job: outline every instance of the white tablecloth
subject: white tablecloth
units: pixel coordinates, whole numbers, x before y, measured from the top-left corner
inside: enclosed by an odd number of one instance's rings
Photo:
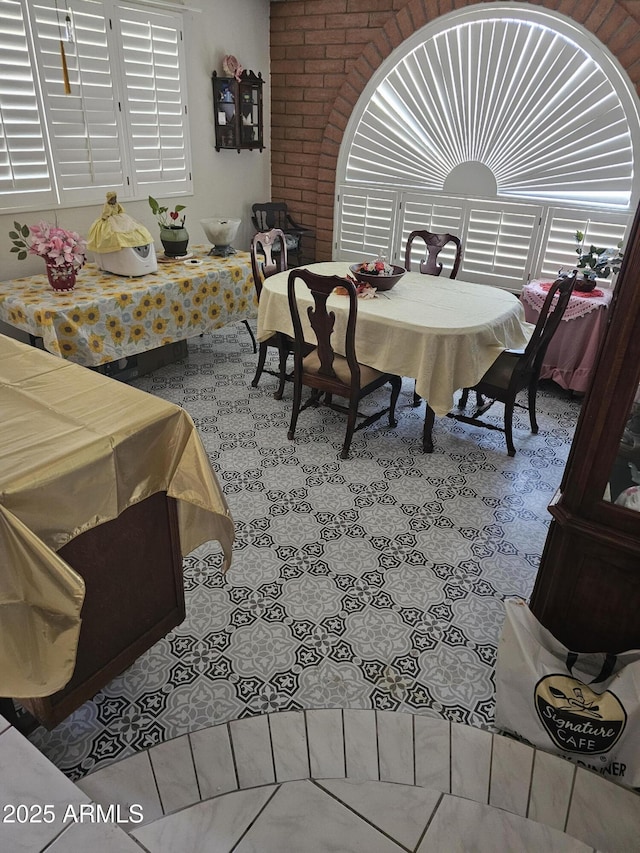
[[[439,417],[452,409],[454,392],[458,389],[475,385],[504,348],[520,348],[526,345],[533,327],[525,322],[523,306],[516,296],[504,290],[475,283],[408,272],[392,290],[377,295],[375,299],[358,299],[358,315],[356,327],[356,353],[359,361],[380,370],[416,379],[416,389]],[[287,297],[288,272],[269,277],[265,282],[260,300],[258,319],[258,340],[265,340],[276,331],[291,335],[293,331]],[[336,311],[336,333],[338,341],[343,335],[347,302],[346,297],[333,294],[327,304]],[[309,269],[324,275],[347,275],[348,262],[327,262],[309,265]],[[311,304],[312,300],[303,283],[298,282],[299,294]],[[315,342],[313,333],[307,325],[308,341]]]

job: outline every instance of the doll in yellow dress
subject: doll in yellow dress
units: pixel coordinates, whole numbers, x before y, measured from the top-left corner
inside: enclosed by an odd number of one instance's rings
[[[89,231],[87,247],[90,251],[101,253],[114,252],[122,248],[137,247],[153,243],[153,239],[149,231],[126,213],[123,207],[118,201],[116,192],[111,191],[106,194],[107,200],[103,207],[101,216],[92,225]]]

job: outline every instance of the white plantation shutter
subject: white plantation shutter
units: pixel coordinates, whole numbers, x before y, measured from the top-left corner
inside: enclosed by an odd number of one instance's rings
[[[592,244],[599,248],[616,247],[623,238],[631,219],[630,215],[619,215],[615,217],[609,217],[609,221],[603,221],[596,210],[590,217],[584,211],[565,209],[554,209],[549,212],[548,222],[546,227],[544,244],[546,248],[540,269],[541,276],[554,279],[561,268],[568,270],[573,268],[577,260],[575,235],[576,231],[581,231],[585,236],[584,244],[587,248]],[[599,285],[611,286],[611,279],[605,280],[600,279]]]
[[[633,154],[640,143],[640,108],[634,88],[587,31],[548,10],[486,2],[436,18],[407,40],[405,50],[397,49],[372,78],[346,129],[338,165],[337,184],[353,192],[390,191],[398,201],[411,196],[413,208],[405,207],[390,241],[401,259],[409,230],[449,231],[462,238],[463,260],[459,276],[515,289],[554,265],[561,247],[552,242],[564,240],[565,266],[574,250],[573,233],[550,228],[553,210],[565,208],[580,211],[577,219],[611,225],[615,233],[638,199],[640,184]],[[462,218],[453,209],[436,223],[432,211],[450,204],[457,197]]]
[[[401,206],[402,214],[399,249],[396,256],[397,263],[404,266],[407,239],[411,232],[417,230],[425,230],[437,233],[449,233],[459,237],[464,231],[465,201],[458,199],[439,197],[432,201],[429,200],[430,194],[426,193],[422,196],[407,193],[402,196]],[[438,261],[443,264],[443,275],[448,275],[455,259],[455,246],[449,243],[439,254]],[[412,247],[411,268],[418,269],[419,262],[424,257],[425,247],[423,241],[415,241]]]
[[[184,65],[181,16],[177,14],[135,9],[119,5],[117,26],[124,69],[126,111],[134,176],[137,189],[146,193],[184,193],[191,189]]]
[[[117,190],[121,197],[126,197],[122,141],[125,136],[119,113],[119,98],[113,83],[115,65],[111,60],[108,39],[108,22],[102,0],[69,0],[68,5],[49,0],[33,0],[32,17],[41,83],[44,91],[46,115],[56,166],[61,202],[69,204],[95,198],[103,196],[106,189]],[[65,94],[61,61],[60,38],[65,35],[64,27],[68,8],[71,17],[73,41],[63,41],[71,90],[71,94]]]
[[[337,246],[340,258],[354,261],[376,257],[381,254],[391,259],[392,253],[392,241],[395,230],[397,203],[395,193],[380,191],[368,191],[349,188],[341,192],[339,198],[339,214],[341,225],[337,239]]]
[[[105,190],[116,189],[120,198],[144,198],[148,195],[186,194],[192,190],[187,114],[186,75],[181,13],[177,9],[166,12],[107,0],[0,0],[0,211],[104,201]],[[62,39],[71,92],[65,93],[60,43]],[[65,25],[68,14],[70,21],[70,33]]]
[[[385,254],[393,263],[404,264],[407,236],[414,230],[426,230],[438,233],[451,233],[463,239],[463,255],[458,277],[509,288],[530,278],[539,254],[543,206],[488,201],[483,199],[465,199],[441,196],[432,201],[415,194],[388,191],[359,189],[343,185],[340,190],[339,203],[337,215],[341,224],[337,243],[338,257],[347,260],[371,259],[380,253]],[[454,262],[455,248],[449,244],[440,255],[445,275]],[[412,262],[415,269],[423,254],[424,245],[419,242],[413,245]]]
[[[509,286],[513,280],[526,281],[533,266],[542,211],[540,206],[481,202],[470,201],[468,207],[468,217],[465,231],[463,260],[458,277],[471,279],[482,283]]]
[[[41,105],[34,76],[24,8],[20,0],[0,0],[0,206],[11,207],[19,203],[44,207],[57,203],[53,184],[51,163],[47,146]]]
[[[633,153],[628,119],[617,91],[601,66],[576,42],[547,27],[488,11],[485,19],[463,22],[430,37],[398,62],[380,83],[364,111],[353,136],[346,168],[347,182],[397,183],[442,191],[449,174],[459,165],[471,162],[483,163],[495,176],[500,196],[554,199],[594,200],[599,204],[628,207],[633,166]]]

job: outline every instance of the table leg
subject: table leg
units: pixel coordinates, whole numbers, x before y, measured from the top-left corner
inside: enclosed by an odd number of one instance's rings
[[[423,432],[423,450],[425,453],[429,453],[433,452],[434,446],[432,438],[432,433],[435,417],[435,412],[427,403],[426,405],[425,418]]]

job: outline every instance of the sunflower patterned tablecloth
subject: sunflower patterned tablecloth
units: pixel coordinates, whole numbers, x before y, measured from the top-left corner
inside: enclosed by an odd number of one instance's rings
[[[227,323],[257,317],[257,304],[249,253],[240,252],[227,258],[209,257],[206,247],[191,247],[195,264],[178,261],[158,263],[158,272],[135,278],[128,278],[101,271],[93,264],[87,264],[79,273],[74,291],[57,292],[50,287],[45,274],[0,282],[0,320],[42,339],[45,350],[85,366],[95,366],[136,354],[222,327]]]

